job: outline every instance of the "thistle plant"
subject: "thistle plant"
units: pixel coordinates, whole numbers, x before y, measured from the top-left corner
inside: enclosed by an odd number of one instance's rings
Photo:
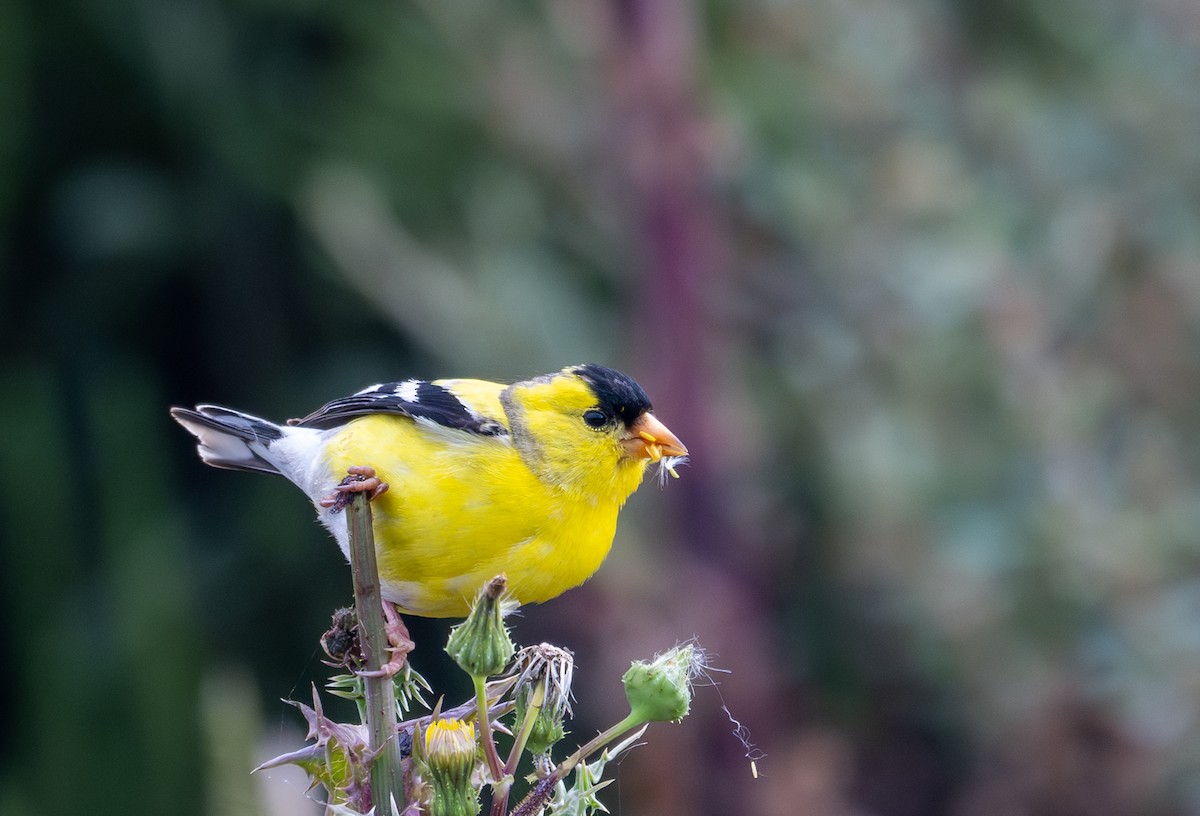
[[[384,638],[396,630],[359,595],[360,587],[371,588],[373,559],[355,559],[355,553],[373,549],[370,525],[350,512],[352,569],[355,573],[356,609],[335,612],[333,628],[321,639],[332,665],[350,670],[331,679],[327,687],[332,694],[355,701],[360,722],[339,724],[326,717],[315,687],[312,706],[293,702],[308,722],[310,744],[261,765],[258,771],[287,763],[299,765],[326,791],[327,815],[376,814],[391,816],[478,816],[485,787],[490,799],[490,816],[588,816],[605,809],[596,795],[609,783],[603,777],[607,764],[634,746],[652,721],[680,721],[690,709],[693,681],[708,668],[703,650],[693,642],[675,647],[649,661],[633,663],[623,678],[630,714],[556,763],[552,755],[568,733],[565,724],[572,712],[571,695],[575,659],[570,651],[547,643],[516,649],[503,618],[516,607],[508,598],[503,574],[481,587],[468,617],[452,630],[445,649],[472,681],[473,698],[449,709],[440,700],[429,714],[399,721],[397,710],[406,716],[418,705],[428,708],[425,695],[433,690],[407,662],[412,643],[404,636],[389,649]],[[502,760],[492,732],[499,727],[512,735],[512,747]],[[530,783],[524,798],[510,809],[510,796],[519,778]],[[378,599],[378,577],[373,584]]]

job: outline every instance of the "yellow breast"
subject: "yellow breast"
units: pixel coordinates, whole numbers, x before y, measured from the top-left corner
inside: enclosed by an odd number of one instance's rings
[[[373,502],[377,553],[385,596],[409,613],[437,617],[466,615],[471,599],[484,582],[502,572],[507,574],[509,589],[520,603],[543,602],[583,582],[596,571],[611,547],[623,494],[616,500],[595,500],[539,481],[506,439],[474,436],[457,431],[421,428],[405,417],[373,415],[351,421],[332,441],[328,449],[328,469],[334,482],[351,466],[369,464],[391,488]]]

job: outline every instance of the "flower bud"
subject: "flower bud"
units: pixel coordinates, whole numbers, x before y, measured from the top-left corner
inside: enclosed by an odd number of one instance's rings
[[[704,653],[692,643],[676,647],[648,662],[635,661],[622,678],[627,698],[631,708],[631,716],[640,722],[663,721],[680,721],[688,712],[690,707],[692,678],[704,669]]]
[[[447,652],[464,671],[477,678],[485,678],[496,675],[503,671],[514,651],[514,645],[502,620],[506,604],[503,596],[506,588],[506,579],[503,574],[489,581],[477,597],[469,616],[465,621],[452,629],[446,648]]]
[[[432,790],[429,813],[433,816],[477,816],[479,810],[477,794],[471,780],[477,763],[474,729],[472,723],[456,719],[434,719],[414,741],[417,757],[424,775]]]

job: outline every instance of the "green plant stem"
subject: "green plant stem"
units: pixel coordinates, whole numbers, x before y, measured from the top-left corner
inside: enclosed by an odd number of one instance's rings
[[[633,729],[643,725],[645,721],[631,713],[624,719],[598,735],[557,766],[549,778],[556,782],[563,779],[580,762],[618,737]]]
[[[367,645],[364,679],[369,750],[375,756],[370,772],[372,800],[377,814],[390,813],[393,798],[403,809],[403,789],[399,782],[399,759],[394,736],[397,712],[391,677],[379,675],[379,671],[387,660],[388,646],[372,526],[372,513],[366,493],[358,493],[346,509],[350,538],[350,551],[356,611]]]
[[[518,805],[509,816],[533,816],[540,813],[552,796],[555,786],[583,760],[616,738],[631,730],[644,724],[644,720],[631,713],[624,719],[595,737],[556,767],[552,773],[538,782],[530,793]]]
[[[480,739],[487,764],[495,784],[500,782],[504,777],[504,773],[495,744],[491,728],[491,720],[486,688],[486,678],[472,676],[475,692],[477,717]]]
[[[532,689],[525,716],[520,728],[515,737],[513,746],[504,769],[506,775],[514,775],[522,753],[535,724],[536,720],[544,705],[546,694],[545,680],[543,680]]]
[[[521,727],[514,738],[514,742],[505,766],[502,781],[493,787],[491,816],[503,816],[506,811],[512,782],[522,753],[545,701],[546,691],[544,679],[533,688]]]

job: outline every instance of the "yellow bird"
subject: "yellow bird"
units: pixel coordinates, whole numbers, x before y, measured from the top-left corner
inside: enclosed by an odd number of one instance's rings
[[[464,616],[480,586],[495,575],[507,573],[509,591],[521,604],[542,602],[584,582],[597,570],[612,546],[619,508],[639,485],[651,461],[670,471],[688,454],[685,447],[653,414],[648,396],[632,378],[609,368],[589,363],[509,385],[475,379],[412,380],[374,385],[284,425],[214,405],[171,409],[172,416],[197,438],[201,460],[216,467],[281,474],[304,491],[348,558],[348,528],[333,497],[350,467],[369,467],[391,488],[373,500],[374,530],[383,597],[407,613],[432,617]]]

